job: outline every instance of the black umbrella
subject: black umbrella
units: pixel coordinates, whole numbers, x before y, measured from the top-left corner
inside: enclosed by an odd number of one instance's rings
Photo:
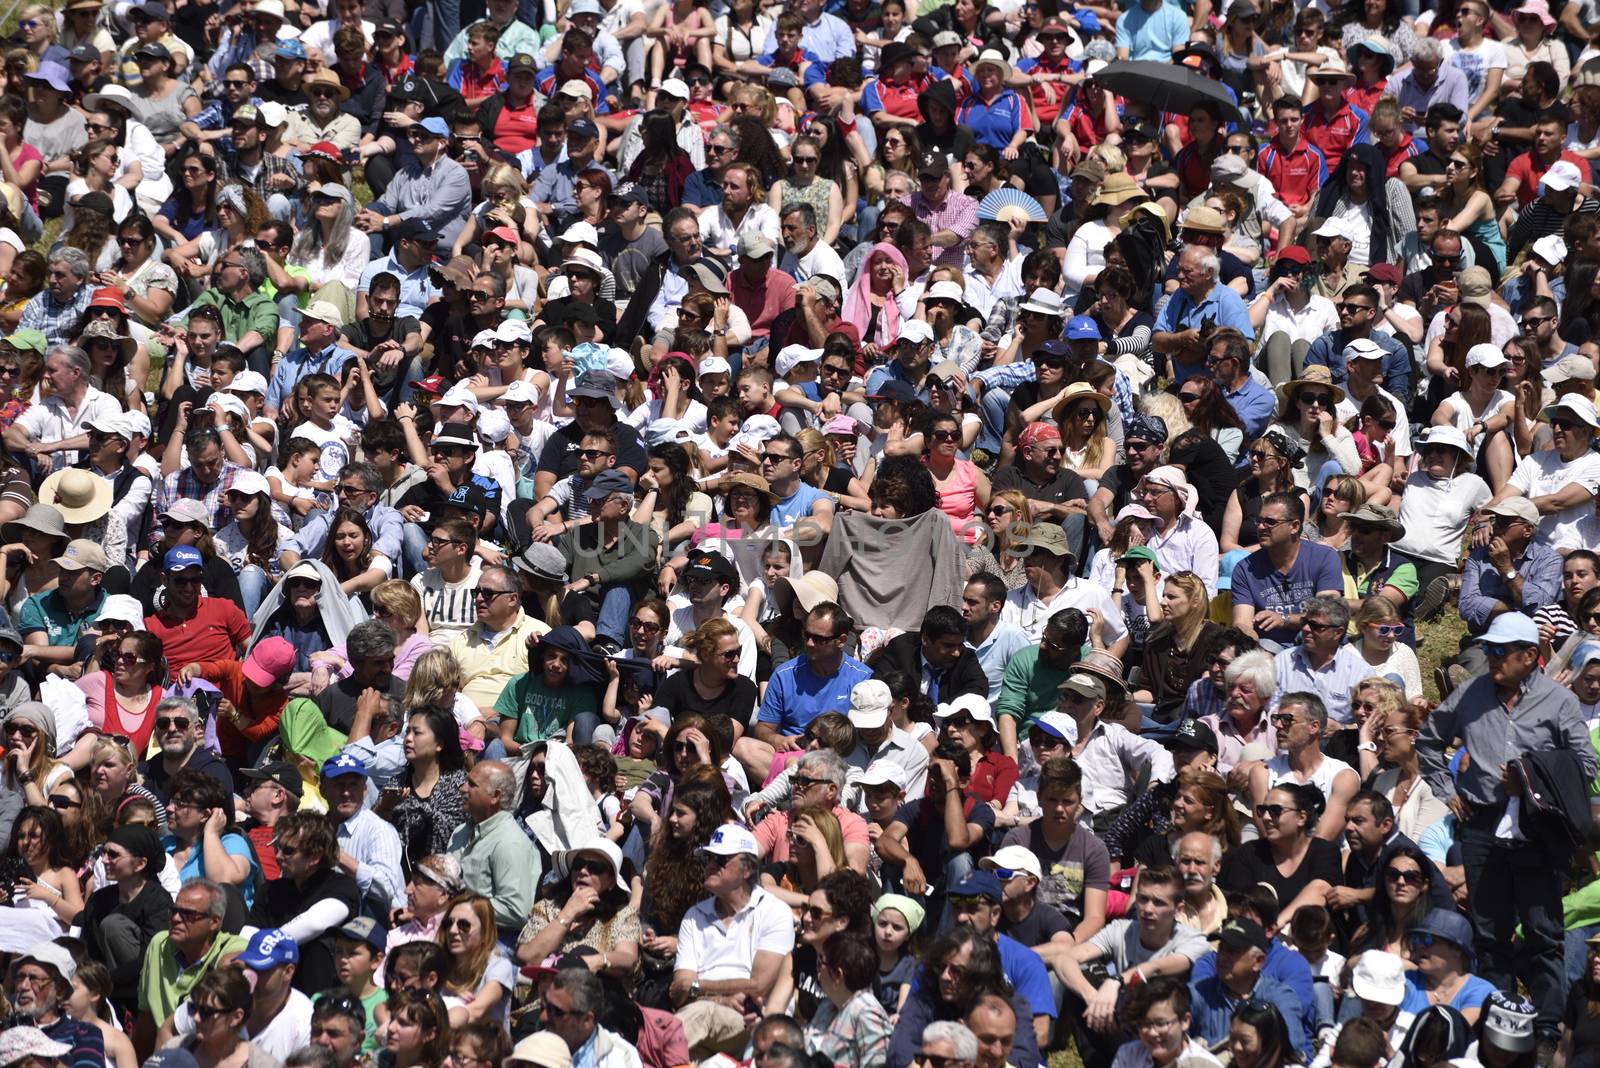
[[[1151,105],[1160,111],[1184,114],[1197,102],[1204,100],[1216,104],[1221,111],[1223,121],[1247,126],[1248,120],[1222,84],[1188,67],[1155,61],[1118,61],[1109,64],[1095,75],[1096,82],[1113,93]]]

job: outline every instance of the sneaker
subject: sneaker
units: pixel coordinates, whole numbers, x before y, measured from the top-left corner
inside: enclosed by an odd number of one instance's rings
[[[1416,609],[1415,618],[1419,621],[1430,621],[1438,617],[1447,606],[1457,601],[1461,584],[1461,577],[1459,572],[1438,576],[1430,583]]]
[[[1434,679],[1439,698],[1441,702],[1449,696],[1454,687],[1454,682],[1447,668],[1442,665],[1434,669]]]

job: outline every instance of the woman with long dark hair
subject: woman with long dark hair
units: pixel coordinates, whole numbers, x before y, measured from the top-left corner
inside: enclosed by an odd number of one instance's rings
[[[682,201],[684,184],[694,169],[691,159],[678,143],[676,125],[667,111],[655,110],[646,113],[641,121],[642,148],[628,171],[628,179],[641,185],[653,210],[663,216]]]
[[[366,605],[368,592],[387,577],[388,561],[374,552],[374,536],[363,511],[340,506],[329,526],[322,559],[338,580],[344,596],[361,599]]]
[[[122,291],[130,314],[137,317],[145,327],[152,328],[161,323],[173,308],[179,286],[176,273],[157,256],[156,228],[149,217],[141,212],[128,216],[117,228],[118,257],[111,270],[100,272],[99,283]]]
[[[751,114],[736,114],[727,121],[738,135],[738,150],[737,161],[754,166],[760,174],[764,185],[769,185],[783,176],[787,166],[781,150],[768,129],[759,117]]]
[[[1284,782],[1272,788],[1254,810],[1260,837],[1226,853],[1220,878],[1228,886],[1244,880],[1250,885],[1264,881],[1272,885],[1280,904],[1279,923],[1286,926],[1299,906],[1323,902],[1327,890],[1340,881],[1340,851],[1330,842],[1314,835],[1326,803],[1321,791],[1315,785]]]
[[[399,833],[409,867],[424,856],[447,851],[452,832],[466,819],[463,789],[465,778],[465,758],[456,721],[449,708],[424,707],[411,712],[405,728],[403,746],[407,766],[394,783],[398,790],[382,792],[373,810],[392,823]]]
[[[11,897],[0,902],[15,909],[44,912],[53,918],[60,933],[65,933],[84,905],[83,895],[69,855],[69,842],[60,815],[48,805],[30,805],[23,808],[15,820],[5,857],[26,865],[32,881],[18,881],[11,888]]]
[[[127,737],[140,753],[146,749],[155,724],[155,709],[163,696],[168,670],[161,639],[148,631],[136,630],[123,637],[117,645],[112,665],[83,675],[76,684],[86,695],[88,716],[91,724],[104,735]]]
[[[644,871],[644,895],[639,908],[641,928],[642,973],[637,995],[641,1003],[657,1007],[664,1004],[677,950],[677,933],[686,912],[705,898],[704,882],[705,867],[698,850],[706,844],[717,828],[735,818],[728,791],[720,773],[704,765],[686,773],[676,787],[668,811],[651,836]]]
[[[1235,1012],[1230,1027],[1228,1042],[1232,1068],[1284,1068],[1302,1063],[1302,1058],[1291,1042],[1283,1017],[1275,1006],[1263,1000],[1249,999],[1241,1004]]]
[[[1480,344],[1492,344],[1491,319],[1487,309],[1474,303],[1460,302],[1446,310],[1443,331],[1428,345],[1425,366],[1429,373],[1427,407],[1435,413],[1444,401],[1468,383],[1466,363],[1467,353]],[[1473,448],[1471,458],[1475,461],[1479,449]]]
[[[379,1068],[424,1068],[444,1063],[450,1052],[451,1027],[449,1014],[440,995],[434,991],[416,988],[391,994],[387,1007],[389,1018],[382,1031],[382,1048],[377,1052],[376,1063]]]
[[[89,192],[71,204],[73,214],[72,225],[51,248],[52,253],[63,248],[75,248],[85,253],[94,271],[108,270],[115,262],[117,249],[112,237],[115,230],[114,208],[109,197],[102,193]]]
[[[1358,951],[1372,949],[1398,953],[1403,950],[1407,932],[1422,923],[1432,907],[1431,890],[1436,873],[1432,862],[1414,845],[1401,844],[1385,852],[1385,867],[1377,873],[1376,893],[1366,909],[1366,921],[1352,938],[1352,947]]]
[[[1505,268],[1507,253],[1504,237],[1499,228],[1497,213],[1484,175],[1484,153],[1476,142],[1465,140],[1451,153],[1446,165],[1445,177],[1438,190],[1440,217],[1446,220],[1445,226],[1471,241],[1476,251],[1490,253],[1493,262],[1487,262],[1480,254],[1477,265],[1487,268],[1495,280]]]
[[[152,220],[155,228],[170,246],[199,237],[201,233],[217,225],[215,197],[219,181],[218,160],[211,155],[194,152],[184,157],[179,165],[180,186],[162,205]]]
[[[233,518],[215,537],[218,552],[233,568],[238,578],[242,605],[247,616],[253,617],[265,594],[282,575],[278,549],[293,536],[292,530],[278,523],[272,511],[272,503],[266,479],[258,473],[248,471],[237,474],[226,495]]]
[[[1233,406],[1221,392],[1213,378],[1196,376],[1180,384],[1177,394],[1192,428],[1199,430],[1212,438],[1232,462],[1236,461],[1245,443],[1245,427]]]

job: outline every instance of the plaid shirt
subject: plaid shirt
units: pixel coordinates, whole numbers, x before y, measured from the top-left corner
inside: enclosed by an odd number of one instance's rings
[[[157,494],[155,517],[151,536],[152,544],[158,543],[163,533],[161,516],[180,499],[200,500],[206,507],[211,517],[211,531],[222,530],[232,518],[231,509],[225,504],[224,495],[242,468],[224,459],[220,478],[209,487],[201,483],[191,466],[164,477]]]
[[[248,185],[264,200],[274,193],[282,193],[287,196],[294,196],[303,190],[304,186],[303,178],[289,159],[264,152],[262,159],[262,165],[253,180],[245,179],[235,166],[228,169],[235,171],[232,178]],[[278,174],[290,175],[294,183],[292,189],[284,190],[271,188],[271,179]]]
[[[79,286],[72,298],[65,303],[58,302],[48,288],[31,298],[23,309],[18,328],[40,330],[44,335],[48,346],[67,344],[70,340],[69,333],[87,309],[94,292],[93,286],[85,284]]]

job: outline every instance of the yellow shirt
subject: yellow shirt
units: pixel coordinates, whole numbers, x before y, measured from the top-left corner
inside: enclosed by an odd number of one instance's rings
[[[551,627],[519,610],[517,618],[509,628],[487,640],[481,622],[451,640],[447,647],[460,663],[466,682],[462,691],[485,715],[495,719],[494,705],[501,692],[514,676],[529,669],[528,641],[531,636],[547,634]]]

